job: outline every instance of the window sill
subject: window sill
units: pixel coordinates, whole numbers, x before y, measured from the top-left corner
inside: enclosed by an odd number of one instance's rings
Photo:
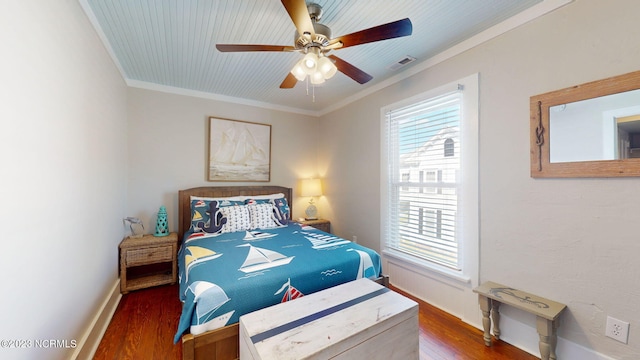
[[[464,286],[471,283],[471,278],[463,274],[462,271],[458,271],[423,260],[421,260],[394,250],[385,249],[381,252],[386,256],[411,267],[411,269],[423,275],[433,277],[434,274],[454,281],[460,286]]]

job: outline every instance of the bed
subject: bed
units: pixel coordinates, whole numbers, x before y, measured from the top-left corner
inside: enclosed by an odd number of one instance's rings
[[[381,275],[381,259],[375,251],[316,229],[291,221],[292,188],[276,186],[226,186],[193,188],[179,191],[179,226],[178,233],[181,244],[178,256],[180,284],[179,296],[183,302],[183,311],[175,339],[182,342],[184,359],[211,359],[222,360],[239,358],[239,337],[238,317],[244,314],[363,277],[370,278],[387,285],[387,278]]]

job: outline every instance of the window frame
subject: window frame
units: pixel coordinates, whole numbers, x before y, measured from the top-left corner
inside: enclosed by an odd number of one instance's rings
[[[380,227],[381,235],[381,247],[383,256],[393,257],[397,261],[402,261],[418,267],[423,270],[431,271],[444,275],[462,282],[468,282],[479,277],[479,229],[478,152],[479,137],[478,126],[479,91],[478,86],[478,74],[474,74],[461,79],[394,103],[382,107],[380,111],[381,133],[381,179],[380,183],[381,215]],[[387,158],[388,150],[386,122],[386,114],[390,111],[404,107],[457,90],[459,86],[463,87],[461,130],[460,134],[461,152],[462,185],[460,191],[459,213],[463,220],[460,226],[460,233],[458,237],[458,270],[416,257],[388,248],[386,242],[389,224],[387,220],[389,215],[388,196],[389,189],[388,178],[388,168],[389,162]]]

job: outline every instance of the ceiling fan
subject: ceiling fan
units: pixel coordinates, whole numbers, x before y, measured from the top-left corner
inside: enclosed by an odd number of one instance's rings
[[[327,55],[330,51],[357,45],[411,35],[412,31],[412,23],[408,18],[377,26],[331,39],[331,29],[325,25],[318,23],[322,14],[322,7],[315,3],[306,4],[304,0],[282,0],[283,5],[287,11],[297,30],[294,39],[294,46],[235,44],[217,44],[216,48],[222,52],[245,52],[264,51],[287,52],[299,51],[305,55],[294,67],[281,84],[279,88],[293,88],[297,82],[305,80],[308,75],[311,84],[319,84],[330,78],[338,71],[343,73],[357,82],[363,84],[371,80],[372,76],[334,55]]]

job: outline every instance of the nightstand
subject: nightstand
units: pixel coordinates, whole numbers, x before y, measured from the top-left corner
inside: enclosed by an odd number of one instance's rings
[[[165,284],[172,284],[177,282],[177,233],[172,233],[163,237],[158,237],[148,234],[138,238],[129,237],[124,239],[119,245],[120,253],[120,283],[121,293],[125,294],[130,291]]]
[[[325,219],[318,219],[314,220],[299,220],[296,222],[306,225],[311,226],[317,229],[325,232],[330,233],[330,221]]]

